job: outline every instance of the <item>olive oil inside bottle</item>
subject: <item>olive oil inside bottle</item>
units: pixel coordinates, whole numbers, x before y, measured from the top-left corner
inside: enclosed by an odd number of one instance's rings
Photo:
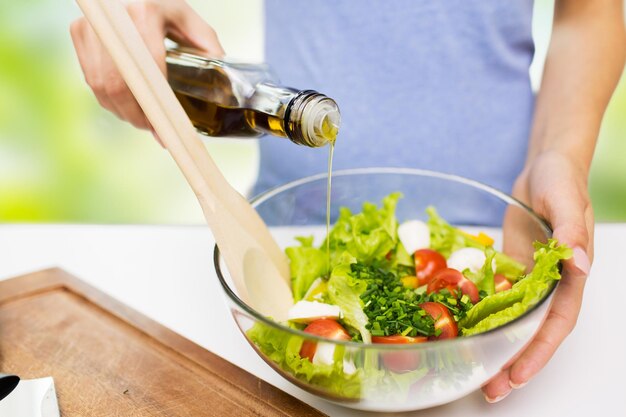
[[[205,135],[217,137],[259,137],[266,133],[281,137],[287,137],[282,120],[274,116],[268,115],[253,109],[226,106],[202,99],[176,91],[175,94],[196,129]]]
[[[339,108],[333,99],[313,90],[302,90],[281,85],[267,64],[250,64],[217,59],[205,55],[200,51],[190,48],[176,46],[167,48],[166,59],[168,81],[185,111],[198,131],[209,136],[218,137],[259,137],[265,134],[278,137],[287,138],[294,143],[314,148],[326,145],[330,137],[334,138],[340,119]]]

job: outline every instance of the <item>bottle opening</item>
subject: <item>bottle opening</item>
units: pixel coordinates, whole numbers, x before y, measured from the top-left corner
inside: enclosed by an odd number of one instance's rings
[[[335,142],[338,132],[340,124],[340,113],[336,102],[330,98],[324,95],[311,90],[306,90],[300,92],[295,98],[291,100],[285,113],[286,129],[287,137],[295,143],[306,146],[313,147],[320,147]]]
[[[316,118],[313,123],[313,132],[314,136],[331,143],[335,142],[338,133],[340,120],[340,116],[337,110],[330,109],[326,113],[326,110],[321,110],[316,116]]]
[[[307,99],[303,104],[301,120],[301,125],[304,142],[307,146],[318,147],[335,142],[338,132],[340,124],[340,113],[337,104],[331,99],[321,94],[314,94]]]

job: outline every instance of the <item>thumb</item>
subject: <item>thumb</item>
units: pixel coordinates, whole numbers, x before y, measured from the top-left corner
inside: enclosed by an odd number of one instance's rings
[[[166,30],[168,37],[182,45],[191,46],[202,50],[206,52],[211,56],[218,58],[224,56],[224,51],[219,41],[217,34],[213,28],[204,20],[185,2],[163,2],[165,9],[164,17],[165,15]]]
[[[568,273],[575,276],[588,276],[591,266],[591,236],[593,232],[593,218],[589,201],[585,193],[579,191],[578,187],[571,183],[564,185],[560,188],[549,193],[544,202],[545,214],[553,229],[553,236],[561,243],[567,244],[573,251],[573,257],[566,261],[564,265]]]

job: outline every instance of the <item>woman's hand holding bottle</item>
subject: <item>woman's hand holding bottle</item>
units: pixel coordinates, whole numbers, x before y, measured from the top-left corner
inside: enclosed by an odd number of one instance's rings
[[[213,56],[222,56],[224,52],[215,32],[184,0],[145,0],[126,3],[126,8],[149,50],[165,75],[166,71],[164,38],[169,38],[182,45],[196,48]],[[85,18],[80,18],[72,23],[70,32],[85,79],[101,105],[121,119],[129,122],[135,127],[152,130],[149,122],[117,69],[115,64]]]

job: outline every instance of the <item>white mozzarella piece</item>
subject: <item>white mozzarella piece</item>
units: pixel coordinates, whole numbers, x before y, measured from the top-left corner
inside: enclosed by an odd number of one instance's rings
[[[316,301],[310,301],[300,300],[288,311],[288,320],[301,323],[309,323],[312,321],[322,318],[330,318],[337,319],[341,317],[341,311],[340,307],[323,303]]]
[[[350,359],[344,358],[343,363],[343,372],[348,375],[350,375],[354,374],[357,370],[355,365],[352,359]]]
[[[402,244],[408,253],[411,254],[420,249],[430,248],[430,230],[427,224],[419,220],[411,220],[403,223],[398,227],[398,236]]]
[[[475,248],[462,248],[452,253],[447,261],[447,266],[462,272],[468,268],[471,272],[475,273],[481,270],[486,260],[486,256],[482,250]]]
[[[332,365],[334,362],[335,345],[331,343],[318,342],[313,360],[313,364],[320,365],[318,364],[328,365]]]

